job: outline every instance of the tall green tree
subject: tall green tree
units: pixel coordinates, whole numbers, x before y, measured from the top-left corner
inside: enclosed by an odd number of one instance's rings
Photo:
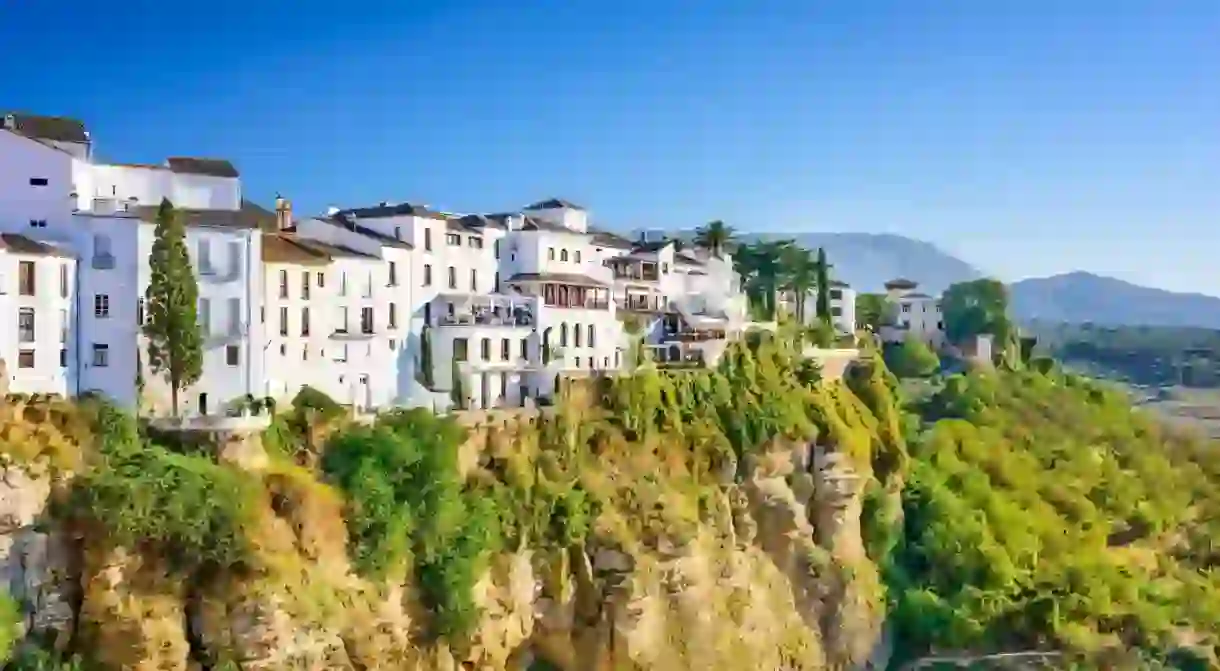
[[[1016,330],[1008,314],[1008,292],[1006,286],[998,280],[985,278],[951,285],[943,295],[941,304],[946,337],[952,343],[962,343],[979,334],[989,334],[994,337],[997,348],[1007,348],[1016,336]]]
[[[696,229],[695,243],[710,250],[715,257],[721,258],[728,249],[734,238],[734,231],[722,221],[716,220]]]
[[[879,331],[881,325],[887,317],[888,305],[885,296],[881,294],[863,293],[857,295],[855,305],[857,326],[862,327],[868,327],[874,332]]]
[[[420,350],[418,378],[421,384],[426,388],[430,390],[434,387],[433,378],[430,328],[427,324],[421,328],[420,339]]]
[[[466,402],[464,386],[462,381],[461,372],[457,361],[453,360],[451,370],[451,398],[454,409],[460,410],[465,408]]]
[[[198,381],[202,373],[202,335],[197,318],[198,289],[188,252],[185,227],[169,199],[163,199],[156,215],[155,237],[150,257],[151,280],[145,294],[147,319],[141,330],[148,340],[148,356],[151,370],[165,377],[171,388],[171,403],[173,414],[178,415],[180,391]]]
[[[830,291],[829,266],[824,248],[819,247],[814,264],[815,279],[817,292],[816,301],[817,316],[826,324],[833,324],[830,305]]]
[[[784,271],[783,261],[788,249],[793,243],[789,240],[764,241],[745,246],[739,250],[735,263],[738,272],[741,276],[748,297],[752,304],[758,305],[763,316],[768,319],[774,319],[776,315],[776,293],[782,282]]]
[[[816,285],[818,277],[818,271],[814,260],[809,250],[793,244],[784,250],[783,265],[783,288],[791,292],[795,300],[795,315],[799,324],[803,325],[807,324],[806,305],[806,299]]]

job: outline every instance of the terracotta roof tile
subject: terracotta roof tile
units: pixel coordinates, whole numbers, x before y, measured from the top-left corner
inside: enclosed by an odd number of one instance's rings
[[[78,120],[65,117],[55,117],[16,113],[8,113],[3,115],[3,126],[25,136],[56,142],[88,143],[89,139],[84,123]]]

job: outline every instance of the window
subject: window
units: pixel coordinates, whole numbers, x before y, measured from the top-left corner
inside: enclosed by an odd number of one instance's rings
[[[241,264],[242,260],[241,247],[240,243],[236,242],[229,242],[227,246],[230,272],[230,277],[238,277],[241,273]]]
[[[325,272],[319,271],[316,275],[316,284],[320,289],[325,287]]]
[[[395,351],[397,348],[397,342],[395,339],[390,339],[388,342],[390,351]]]
[[[937,324],[936,328],[939,330],[943,330],[944,328],[943,321],[938,321]]]
[[[340,362],[346,362],[348,352],[346,344],[342,344],[340,347],[338,352],[335,357],[335,361]]]
[[[488,362],[491,358],[491,340],[488,338],[482,338],[480,351],[482,360]]]
[[[583,336],[583,330],[579,324],[575,324],[573,327],[574,346],[578,348],[582,346]]]
[[[473,269],[470,272],[470,289],[472,293],[478,291],[477,270]]]
[[[560,252],[560,262],[567,262],[569,257],[568,250],[562,249]]]
[[[568,327],[566,323],[561,323],[560,328],[560,347],[567,347],[568,333]]]
[[[338,308],[338,316],[336,328],[337,333],[348,333],[348,309],[345,305]]]
[[[94,343],[92,346],[92,366],[97,367],[108,367],[109,363],[109,352],[107,344],[102,344]]]
[[[35,314],[33,308],[21,308],[19,311],[18,328],[19,334],[19,342],[30,343],[35,342]]]
[[[66,343],[68,339],[69,329],[69,317],[67,309],[60,309],[60,343]]]
[[[587,331],[587,346],[591,348],[595,346],[595,327],[593,324],[589,324]]]
[[[67,368],[68,350],[65,348],[61,348],[60,353],[60,368]]]
[[[241,334],[242,319],[241,321],[241,298],[233,297],[227,300],[228,333],[235,335]]]
[[[145,303],[143,298],[139,298],[141,299],[137,299],[137,324],[142,326],[145,322]]]
[[[310,336],[310,315],[308,306],[301,309],[301,336]]]
[[[498,271],[494,273],[493,281],[494,283],[494,287],[493,289],[494,293],[501,293],[501,285],[499,272]]]
[[[842,289],[831,289],[829,292],[829,298],[832,300],[842,300]]]
[[[374,312],[372,307],[363,307],[361,310],[361,330],[363,334],[372,334],[374,331]]]
[[[197,244],[199,272],[203,275],[208,275],[213,273],[211,258],[209,241],[206,239],[200,239]]]
[[[837,317],[842,316],[842,308],[839,306],[832,306],[830,310],[832,316]]]
[[[603,357],[603,367],[608,368],[609,366],[609,357]]]
[[[579,357],[575,357],[574,362],[574,367],[578,367],[577,368],[581,366],[581,358]]]
[[[240,357],[240,350],[238,345],[228,345],[225,349],[225,353],[226,363],[228,366],[235,367],[239,365]]]
[[[347,292],[347,276],[346,272],[341,273],[341,278],[339,290],[339,296],[346,296]]]
[[[666,275],[669,271],[669,264],[667,263],[663,263],[662,266],[662,273]]]
[[[308,352],[309,350],[308,345],[304,345],[302,349],[302,360],[307,362],[308,358]]]
[[[108,318],[110,315],[110,305],[109,296],[106,294],[95,294],[94,299],[94,306],[95,318]]]
[[[35,354],[34,350],[20,350],[18,356],[18,367],[24,369],[31,369],[35,367]]]
[[[450,289],[457,289],[456,273],[456,269],[452,266],[448,266],[448,285]]]
[[[447,245],[452,246],[461,246],[461,236],[458,234],[450,233],[446,235],[446,239]]]
[[[904,313],[909,313],[911,310],[911,305],[909,304],[902,304],[901,307],[901,311]]]
[[[47,178],[37,177],[33,177],[29,179],[29,184],[32,186],[47,186],[49,182]]]
[[[579,250],[575,250],[577,251],[574,251],[574,262],[579,263],[581,262],[581,253]]]
[[[432,250],[432,243],[431,228],[425,228],[423,232],[424,234],[424,248],[429,251]]]
[[[484,245],[483,241],[480,237],[471,236],[468,240],[469,247],[478,249],[482,249]]]
[[[523,360],[528,360],[528,339],[524,338],[520,340],[520,345],[519,358]]]
[[[548,260],[555,260],[555,249],[553,248],[548,248]]]
[[[60,295],[63,299],[69,297],[69,268],[66,264],[60,266]]]
[[[286,353],[286,344],[281,343],[280,348],[280,355],[285,357]]]
[[[373,291],[373,275],[371,271],[366,274],[366,279],[363,293],[363,297],[368,298],[372,297]]]
[[[394,229],[394,235],[395,239],[401,240],[401,229],[399,226],[395,226]]]
[[[453,357],[454,361],[463,362],[467,361],[468,357],[468,344],[466,338],[455,338],[453,342]]]
[[[31,219],[29,222],[29,226],[33,228],[47,228],[47,220],[39,220]]]
[[[388,327],[392,329],[397,328],[397,317],[396,304],[392,302],[388,304]]]
[[[31,261],[19,261],[19,294],[23,296],[34,296],[36,291],[36,285],[35,264]]]
[[[388,282],[389,286],[397,286],[398,282],[397,281],[396,262],[390,261],[388,265],[389,276],[389,280]]]
[[[423,270],[423,286],[431,286],[432,282],[432,268],[430,264],[425,264]]]
[[[493,243],[493,252],[495,260],[500,258],[500,253],[501,241],[496,239]]]
[[[310,299],[311,289],[310,282],[311,274],[307,271],[302,272],[302,299],[306,300]]]
[[[284,299],[288,298],[288,270],[279,270],[279,298]]]
[[[281,307],[279,311],[279,334],[282,336],[288,336],[288,307]]]
[[[210,333],[210,300],[206,298],[199,299],[198,314],[197,316],[199,324],[204,334]]]
[[[501,343],[501,358],[504,362],[510,360],[511,356],[511,344],[510,339],[504,338]]]

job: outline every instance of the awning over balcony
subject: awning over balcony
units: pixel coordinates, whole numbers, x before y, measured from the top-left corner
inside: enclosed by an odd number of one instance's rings
[[[585,275],[574,273],[519,273],[506,280],[510,283],[522,283],[527,282],[565,284],[569,285],[602,288],[609,286],[602,282]]]

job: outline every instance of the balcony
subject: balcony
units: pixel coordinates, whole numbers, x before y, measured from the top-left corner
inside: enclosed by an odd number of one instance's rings
[[[441,294],[435,300],[433,309],[442,312],[436,320],[437,327],[463,327],[476,326],[499,327],[522,327],[531,328],[536,325],[536,313],[537,301],[536,297],[495,294]]]
[[[611,259],[606,262],[611,269],[614,280],[631,281],[654,282],[659,281],[659,273],[657,264],[625,261],[615,259]]]
[[[651,346],[647,348],[652,361],[662,368],[698,368],[707,365],[703,350],[682,348],[677,345],[669,345],[667,346]]]
[[[627,311],[642,312],[663,312],[667,310],[668,306],[668,302],[665,297],[656,295],[638,294],[627,294],[622,296],[616,297],[616,302],[620,309]]]
[[[566,301],[557,300],[543,302],[546,307],[554,308],[577,309],[604,310],[609,310],[609,300],[605,298],[598,299],[590,297],[583,300],[570,298]]]

